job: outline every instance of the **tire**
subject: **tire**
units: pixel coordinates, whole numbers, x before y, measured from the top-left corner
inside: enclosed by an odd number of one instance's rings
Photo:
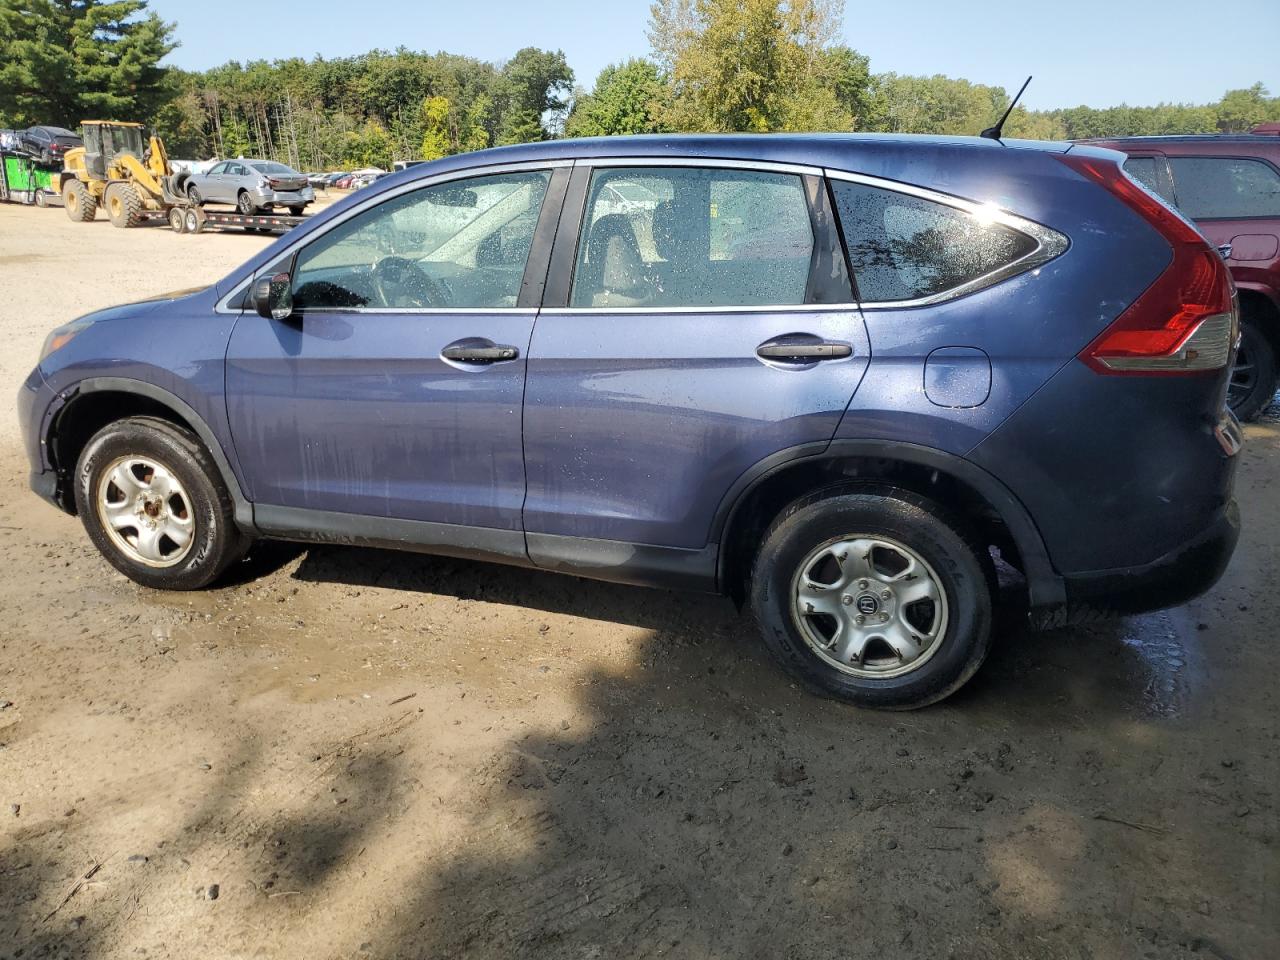
[[[861,706],[892,709],[914,709],[939,701],[961,687],[980,667],[990,648],[994,575],[989,557],[937,504],[904,490],[886,486],[860,485],[837,488],[797,501],[782,512],[766,533],[753,567],[750,588],[752,610],[768,650],[788,673],[817,692]],[[864,644],[861,662],[851,657],[838,667],[836,652],[819,653],[819,646],[844,637]],[[891,630],[905,656],[876,632]],[[804,586],[804,572],[820,587]],[[830,618],[820,611],[825,607],[837,612]]]
[[[209,453],[192,433],[167,421],[148,417],[136,417],[110,423],[91,438],[77,462],[74,491],[77,510],[90,539],[113,567],[140,585],[165,590],[195,590],[209,585],[246,551],[249,542],[234,524],[232,500]],[[116,523],[109,526],[104,517],[115,515]]]
[[[238,194],[236,208],[241,215],[249,216],[256,213],[257,208],[248,192],[242,191]]]
[[[305,210],[305,205],[303,206],[292,206],[288,208],[289,215],[297,217],[303,215]]]
[[[62,192],[64,207],[69,218],[74,222],[89,222],[95,219],[98,204],[87,185],[78,179],[72,178],[63,185]]]
[[[41,189],[36,189],[34,200],[36,206],[42,208],[46,207],[48,204],[48,200],[45,191]]]
[[[184,219],[185,232],[192,234],[197,234],[202,232],[204,225],[204,221],[199,213],[194,209],[189,209],[185,212]]]
[[[134,185],[126,182],[115,182],[107,187],[104,198],[109,220],[116,228],[130,228],[138,226],[142,221],[143,203]]]
[[[1240,421],[1250,421],[1256,418],[1271,401],[1277,390],[1278,373],[1276,353],[1272,343],[1251,312],[1241,312],[1241,342],[1232,374],[1231,385],[1228,396],[1231,408]]]
[[[190,203],[194,205],[200,205],[204,202],[194,183],[188,183],[186,190],[186,194]]]
[[[183,209],[175,206],[170,209],[168,215],[168,221],[171,228],[175,233],[181,234],[186,232],[185,213]]]

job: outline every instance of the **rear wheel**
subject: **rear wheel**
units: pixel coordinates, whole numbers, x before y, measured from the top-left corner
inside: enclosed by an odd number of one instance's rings
[[[246,191],[241,191],[238,196],[237,201],[237,209],[240,214],[247,216],[252,215],[256,212],[257,208],[248,192]]]
[[[37,188],[34,199],[35,205],[42,208],[47,206],[48,202],[46,191]]]
[[[79,180],[74,178],[67,181],[62,188],[64,207],[69,218],[75,222],[89,222],[95,219],[97,208],[97,202],[86,184]]]
[[[1267,406],[1276,393],[1278,375],[1276,354],[1270,340],[1250,314],[1241,313],[1241,340],[1232,372],[1228,396],[1229,406],[1241,421],[1253,420]]]
[[[851,487],[798,501],[783,512],[767,532],[752,572],[751,603],[768,649],[789,673],[821,692],[859,705],[901,709],[921,707],[944,698],[964,684],[980,666],[989,649],[992,612],[990,560],[935,503],[891,487]]]
[[[120,228],[131,228],[141,224],[143,206],[141,198],[133,185],[126,182],[116,182],[108,186],[104,197],[108,216],[113,226]]]
[[[244,552],[248,542],[234,525],[232,501],[208,452],[192,433],[169,422],[153,418],[139,417],[117,421],[100,430],[87,444],[77,464],[75,490],[76,508],[92,541],[115,568],[142,585],[160,589],[197,589],[208,585]]]

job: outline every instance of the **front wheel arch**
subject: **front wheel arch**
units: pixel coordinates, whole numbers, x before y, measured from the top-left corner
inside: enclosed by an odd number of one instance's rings
[[[47,430],[46,437],[50,460],[59,477],[59,501],[68,513],[76,514],[70,479],[81,452],[93,435],[109,422],[133,416],[151,416],[167,420],[194,433],[211,456],[233,501],[235,522],[245,534],[256,535],[251,502],[244,495],[235,471],[216,435],[205,420],[186,402],[169,391],[148,382],[116,377],[98,377],[84,380],[65,391],[67,399],[51,418]]]

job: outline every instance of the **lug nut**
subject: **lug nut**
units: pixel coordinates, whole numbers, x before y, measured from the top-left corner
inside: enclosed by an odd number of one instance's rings
[[[855,617],[855,624],[861,625],[865,623],[865,618],[862,614]]]
[[[892,592],[888,589],[884,589],[880,595],[883,600],[889,600],[892,596]]]
[[[853,604],[853,597],[850,595],[844,595],[841,599],[843,604],[847,606]]]
[[[887,613],[882,613],[879,618],[880,622],[884,623],[888,621],[889,617]]]
[[[864,579],[860,580],[858,584],[859,588],[865,590],[869,585],[868,581]]]

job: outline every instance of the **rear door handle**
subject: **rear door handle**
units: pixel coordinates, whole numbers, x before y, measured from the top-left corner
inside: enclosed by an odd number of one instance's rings
[[[519,350],[516,346],[495,344],[491,341],[473,338],[449,344],[442,349],[441,355],[444,359],[458,362],[486,364],[513,360],[519,358]]]
[[[853,354],[852,345],[846,342],[832,341],[786,343],[770,342],[760,345],[757,349],[756,354],[763,359],[799,362],[807,362],[826,359],[846,358]]]

